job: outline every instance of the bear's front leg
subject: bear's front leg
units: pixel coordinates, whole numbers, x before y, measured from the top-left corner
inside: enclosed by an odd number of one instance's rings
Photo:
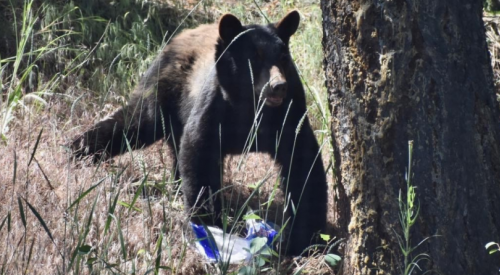
[[[287,199],[290,193],[290,199],[287,211],[292,218],[288,226],[290,234],[287,240],[287,254],[298,255],[306,248],[311,245],[317,243],[316,238],[318,233],[325,229],[327,214],[327,184],[325,172],[317,141],[307,119],[306,119],[295,141],[295,131],[285,131],[286,138],[282,139],[283,143],[279,145],[277,160],[282,166],[281,175],[284,180],[282,184],[282,188]]]
[[[182,137],[179,155],[179,168],[182,180],[182,190],[184,194],[185,210],[192,222],[199,224],[216,225],[220,226],[220,222],[221,204],[219,191],[221,186],[223,167],[220,147],[218,126],[211,122],[210,115],[201,112],[191,116],[186,126]]]

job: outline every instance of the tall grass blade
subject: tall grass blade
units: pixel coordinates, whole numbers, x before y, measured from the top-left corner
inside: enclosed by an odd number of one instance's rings
[[[6,274],[7,262],[8,257],[4,257],[4,262],[3,260],[2,268],[0,270],[0,274]]]
[[[271,22],[267,16],[262,10],[258,4],[255,0],[253,0],[253,2],[259,11],[260,13],[265,19],[267,23],[267,24],[271,24]]]
[[[157,256],[155,260],[155,270],[154,268],[155,275],[159,274],[160,265],[161,259],[162,250],[163,232],[160,231],[160,232],[156,247],[157,252]]]
[[[260,188],[271,176],[271,174],[267,174],[265,178],[260,181],[248,197],[240,208],[235,216],[235,220],[239,220],[243,215],[244,210],[245,211],[248,204],[255,194],[259,192]]]
[[[15,185],[17,176],[17,168],[18,164],[17,159],[17,154],[15,150],[14,153],[14,163],[13,180],[13,186]]]
[[[117,224],[117,228],[119,236],[120,243],[122,254],[123,259],[126,260],[127,258],[127,250],[124,239],[121,227],[120,221],[121,220],[117,218],[116,220]]]
[[[26,230],[26,219],[23,207],[22,202],[20,197],[18,197],[19,213],[20,211],[21,220],[24,227]]]
[[[129,207],[129,213],[134,206],[140,194],[145,191],[144,187],[148,177],[148,174],[146,174],[138,189],[137,189],[135,193],[132,201]]]
[[[97,195],[93,203],[85,228],[83,235],[81,235],[80,234],[78,243],[74,251],[69,264],[68,267],[71,268],[74,262],[74,261],[78,255],[79,250],[82,246],[83,243],[87,236],[90,231],[90,227],[93,217],[94,211],[95,213],[95,208],[99,195]],[[78,259],[76,268],[78,274],[79,264],[79,259]],[[103,179],[97,184],[93,186],[95,186],[101,183],[104,179]],[[68,209],[72,207],[70,205],[70,207]]]
[[[95,185],[92,186],[80,195],[66,210],[67,211],[68,211],[76,204],[87,195],[94,189],[100,185],[106,178],[102,178],[102,179],[98,181]]]
[[[29,207],[31,211],[39,221],[42,226],[49,237],[54,244],[55,246],[55,242],[53,237],[48,227],[45,222],[41,216],[36,210],[26,199],[22,198],[28,206]]]
[[[118,198],[120,194],[120,190],[119,190],[115,197],[111,206],[108,213],[108,217],[106,221],[104,231],[104,235],[106,235],[109,229],[112,218],[114,214],[115,209],[117,204]]]
[[[115,220],[116,224],[117,224],[117,228],[120,244],[120,248],[123,259],[126,260],[127,258],[127,250],[121,227],[120,219],[114,215],[113,214],[109,214],[109,218],[110,217]]]
[[[7,220],[9,215],[10,215],[10,211],[6,217],[5,217],[0,225],[0,232],[3,228],[3,227],[5,224]]]
[[[11,213],[9,210],[7,217],[7,228],[8,232],[11,232]]]
[[[33,253],[33,249],[36,238],[33,238],[31,243],[28,255],[28,258],[26,262],[26,267],[24,273],[25,274],[29,274],[28,272],[30,267],[30,263],[32,258]]]
[[[43,131],[43,128],[42,128],[39,133],[34,147],[29,161],[28,163],[28,167],[29,167],[34,158],[37,148],[39,144],[40,139]]]
[[[38,159],[34,158],[35,163],[36,163],[40,170],[42,174],[50,189],[50,190],[54,190],[54,188],[45,172],[42,168],[40,164],[37,160]]]

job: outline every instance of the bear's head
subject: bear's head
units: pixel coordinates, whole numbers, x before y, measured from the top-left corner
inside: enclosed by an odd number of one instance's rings
[[[219,37],[216,49],[217,74],[220,85],[232,100],[263,99],[267,106],[274,107],[280,106],[283,102],[291,97],[290,79],[291,75],[296,78],[295,68],[289,52],[288,42],[290,38],[297,30],[301,18],[297,11],[292,11],[277,23],[266,25],[251,25],[243,26],[237,17],[230,14],[223,15],[219,22]]]

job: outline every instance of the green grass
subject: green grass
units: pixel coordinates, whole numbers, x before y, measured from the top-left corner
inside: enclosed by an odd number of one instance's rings
[[[405,275],[409,275],[413,274],[417,271],[423,271],[421,266],[423,262],[431,260],[429,254],[425,253],[416,253],[417,249],[432,237],[427,237],[425,238],[417,244],[412,244],[412,229],[415,224],[420,213],[420,205],[417,199],[416,187],[412,181],[413,176],[412,172],[413,150],[413,141],[408,141],[408,169],[406,175],[406,194],[402,195],[400,191],[398,199],[399,208],[400,212],[399,215],[402,234],[396,234],[402,255],[401,274]],[[424,274],[429,272],[427,270]]]
[[[21,18],[17,18],[14,5],[12,6],[14,21],[19,21],[20,24],[13,24],[15,34],[16,50],[15,56],[0,58],[0,69],[2,77],[0,84],[6,96],[0,97],[0,137],[5,143],[7,139],[6,134],[9,128],[9,124],[14,118],[14,112],[16,107],[24,105],[24,101],[31,98],[44,105],[46,100],[41,99],[43,95],[50,92],[50,88],[57,84],[58,77],[51,78],[53,80],[44,84],[48,89],[41,89],[41,91],[34,91],[39,87],[35,87],[37,65],[36,62],[52,51],[57,50],[57,39],[47,41],[47,44],[39,48],[35,48],[34,42],[36,34],[35,26],[38,14],[32,7],[33,1],[26,1],[22,7],[22,13],[19,14]],[[25,96],[22,90],[28,90],[33,92]]]

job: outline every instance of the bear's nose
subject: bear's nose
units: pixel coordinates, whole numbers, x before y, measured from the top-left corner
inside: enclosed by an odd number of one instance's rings
[[[278,95],[282,96],[286,93],[287,89],[287,82],[285,81],[275,81],[275,82],[271,84],[271,89],[272,87],[273,93],[274,93]]]

